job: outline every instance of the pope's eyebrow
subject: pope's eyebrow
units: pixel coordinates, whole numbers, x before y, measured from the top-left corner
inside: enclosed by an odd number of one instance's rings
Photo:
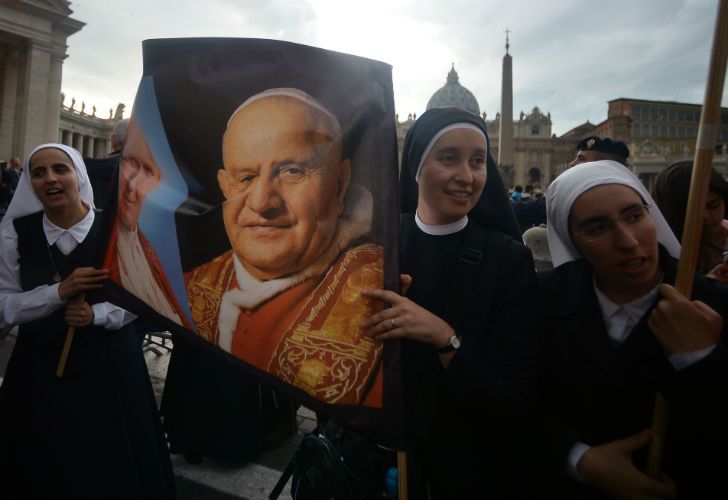
[[[317,161],[312,161],[312,159],[295,159],[292,158],[288,159],[284,159],[280,161],[276,162],[275,169],[275,173],[278,174],[282,170],[288,167],[295,166],[307,171],[312,171],[320,169],[323,166]],[[317,156],[314,158],[318,158]]]

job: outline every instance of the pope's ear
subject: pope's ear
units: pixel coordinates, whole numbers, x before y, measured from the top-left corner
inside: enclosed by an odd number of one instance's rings
[[[225,198],[227,199],[231,196],[229,196],[231,186],[230,185],[230,180],[227,173],[224,169],[220,169],[217,174],[217,178],[219,186],[222,191]]]

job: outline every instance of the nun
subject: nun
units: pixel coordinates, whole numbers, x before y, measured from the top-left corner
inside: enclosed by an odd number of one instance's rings
[[[627,498],[725,498],[728,493],[722,476],[728,468],[726,430],[728,426],[728,354],[721,314],[726,314],[726,289],[717,283],[696,275],[691,299],[685,298],[673,288],[680,246],[668,225],[640,180],[621,164],[606,160],[582,164],[563,173],[550,185],[547,193],[548,238],[554,269],[545,276],[541,288],[546,327],[544,380],[547,403],[574,432],[560,498],[598,498],[604,496]],[[664,460],[664,476],[656,481],[643,474],[656,391],[666,398],[669,414]]]
[[[403,149],[401,171],[401,269],[405,295],[383,290],[364,290],[363,295],[380,299],[390,306],[361,324],[375,340],[403,339],[407,420],[412,458],[419,465],[430,499],[519,496],[530,481],[522,481],[523,463],[516,463],[521,418],[528,412],[526,401],[538,391],[538,348],[537,325],[522,312],[532,310],[536,289],[536,277],[530,251],[520,242],[520,231],[491,153],[486,126],[480,117],[458,108],[434,108],[421,115],[408,132]]]
[[[135,316],[98,298],[95,294],[107,277],[107,271],[91,267],[97,247],[104,244],[97,240],[101,218],[95,213],[92,189],[80,152],[63,144],[46,144],[36,147],[27,158],[17,191],[0,226],[0,327],[19,325],[18,335],[0,390],[0,489],[4,498],[174,498],[175,491],[171,465],[138,336],[130,325]],[[69,325],[77,328],[63,376],[57,379],[55,372]]]

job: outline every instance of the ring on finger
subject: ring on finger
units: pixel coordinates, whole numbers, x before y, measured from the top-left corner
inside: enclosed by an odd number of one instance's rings
[[[391,318],[390,320],[392,328],[393,329],[397,327],[396,323],[394,318]]]

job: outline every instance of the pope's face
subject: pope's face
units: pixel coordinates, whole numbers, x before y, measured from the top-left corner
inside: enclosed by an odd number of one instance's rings
[[[319,111],[294,98],[268,97],[251,103],[233,116],[223,137],[223,154],[224,170],[218,171],[218,180],[226,200],[223,206],[224,224],[233,249],[245,268],[257,279],[273,279],[296,273],[315,262],[332,243],[349,182],[350,168],[348,160],[341,161],[341,142],[328,118]]]
[[[127,139],[122,154],[119,182],[119,216],[122,223],[129,229],[135,229],[143,202],[147,195],[157,187],[161,180],[161,172],[153,158],[145,140],[133,119],[129,125]]]

